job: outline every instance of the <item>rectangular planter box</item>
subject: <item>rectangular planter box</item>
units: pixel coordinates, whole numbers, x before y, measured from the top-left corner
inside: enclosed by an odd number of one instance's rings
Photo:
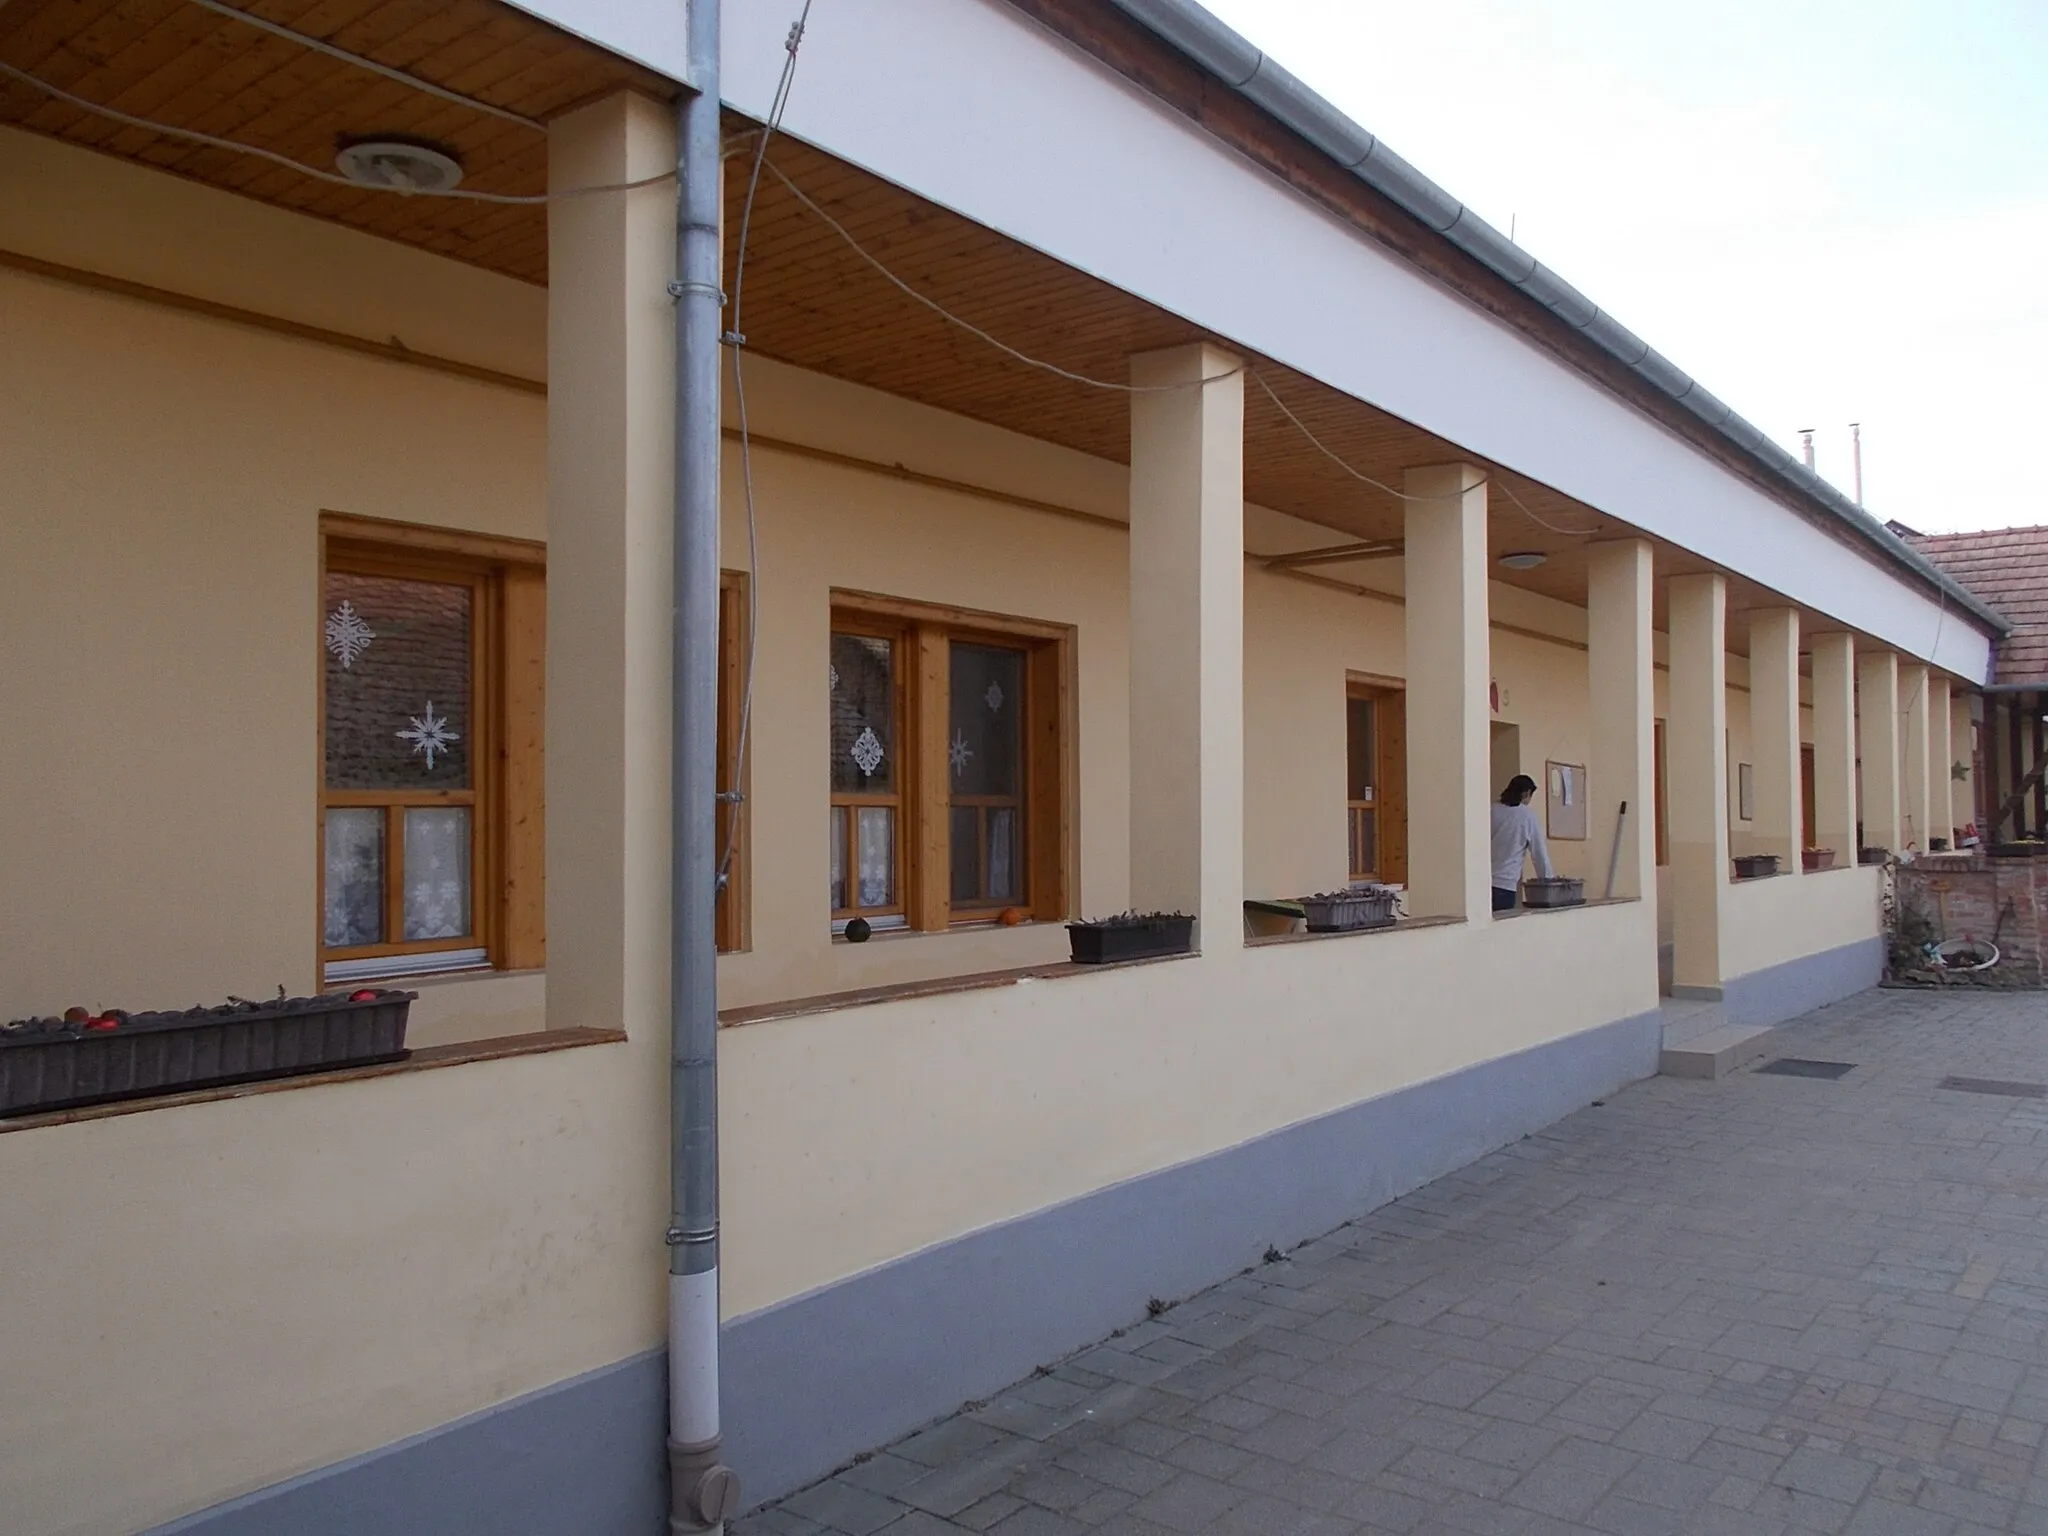
[[[1390,926],[1395,922],[1396,893],[1389,888],[1376,887],[1334,895],[1305,897],[1302,901],[1308,931],[1314,933],[1355,931]]]
[[[1736,879],[1752,879],[1775,875],[1779,872],[1779,856],[1772,854],[1760,854],[1737,857],[1733,861]]]
[[[1876,846],[1866,846],[1858,850],[1858,864],[1864,866],[1883,865],[1889,858],[1888,849]]]
[[[1530,908],[1554,908],[1584,904],[1584,883],[1582,879],[1570,877],[1556,877],[1551,879],[1533,878],[1524,882],[1522,890],[1524,903]]]
[[[1100,964],[1190,953],[1194,918],[1190,916],[1169,916],[1133,922],[1112,924],[1068,923],[1073,962],[1080,964]]]
[[[1802,864],[1805,871],[1814,872],[1832,869],[1835,861],[1835,849],[1808,849],[1802,851]]]
[[[384,991],[374,999],[352,1003],[344,993],[226,1010],[135,1014],[116,1028],[97,1032],[70,1028],[46,1033],[0,1034],[0,1116],[17,1116],[292,1075],[404,1060],[407,1016],[414,992]]]
[[[2029,858],[2038,856],[2048,851],[2048,843],[2028,842],[1993,842],[1988,849],[1989,856],[1996,858]]]

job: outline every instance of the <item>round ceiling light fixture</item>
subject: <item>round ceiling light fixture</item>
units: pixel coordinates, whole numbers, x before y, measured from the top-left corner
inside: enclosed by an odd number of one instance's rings
[[[451,153],[426,143],[394,138],[370,138],[346,142],[336,155],[336,167],[345,178],[365,187],[408,194],[420,192],[443,192],[454,188],[462,179],[462,165]]]
[[[1504,568],[1516,571],[1525,571],[1534,569],[1544,564],[1547,560],[1547,554],[1536,551],[1509,552],[1499,557],[1497,563]]]

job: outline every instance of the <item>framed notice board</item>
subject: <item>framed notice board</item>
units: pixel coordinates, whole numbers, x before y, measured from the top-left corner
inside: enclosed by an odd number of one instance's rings
[[[1585,765],[1553,762],[1546,762],[1545,781],[1547,835],[1554,840],[1585,840],[1588,836],[1587,777]]]

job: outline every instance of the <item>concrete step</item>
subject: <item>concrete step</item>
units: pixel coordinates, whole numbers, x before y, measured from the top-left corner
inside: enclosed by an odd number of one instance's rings
[[[1668,1042],[1660,1054],[1660,1074],[1693,1079],[1716,1079],[1750,1064],[1769,1054],[1774,1030],[1767,1026],[1723,1025],[1675,1043]]]

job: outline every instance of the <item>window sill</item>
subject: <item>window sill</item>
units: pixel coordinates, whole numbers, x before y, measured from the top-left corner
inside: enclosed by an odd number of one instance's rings
[[[622,1043],[628,1038],[623,1031],[591,1028],[572,1028],[420,1048],[403,1062],[338,1069],[127,1100],[0,1120],[0,1134],[155,1110],[456,1066],[472,1062],[549,1053],[583,1046]]]
[[[1076,964],[1070,961],[879,986],[728,1009],[718,1015],[721,1029],[844,1010],[882,1002],[923,998],[994,989],[1043,980],[1058,980],[1197,958],[1198,952],[1100,964]]]
[[[1322,933],[1301,932],[1247,938],[1245,948],[1255,948],[1331,940],[1359,939],[1424,929],[1464,924],[1465,919],[1452,916],[1426,916],[1414,918],[1400,918],[1390,925]]]
[[[1531,916],[1541,916],[1597,908],[1636,904],[1641,898],[1619,897],[1610,897],[1585,900],[1571,905],[1550,907],[1519,906],[1513,911],[1491,914],[1496,921],[1507,920]]]
[[[903,925],[873,929],[868,939],[860,942],[864,945],[893,943],[905,940],[942,938],[950,934],[975,934],[996,931],[1019,931],[1037,928],[1064,926],[1065,920],[1055,921],[1027,918],[1020,922],[1006,925],[995,919],[972,918],[951,921],[945,927],[924,929]],[[842,931],[835,930],[830,941],[834,947],[851,944]]]

